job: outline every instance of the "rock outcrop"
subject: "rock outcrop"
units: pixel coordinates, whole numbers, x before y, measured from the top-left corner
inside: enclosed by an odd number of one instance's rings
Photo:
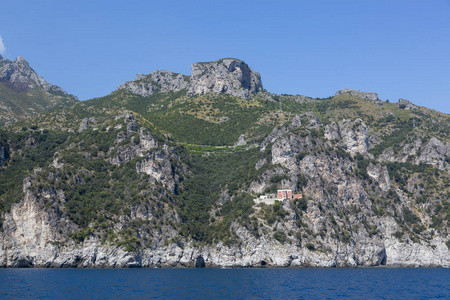
[[[95,125],[96,123],[96,119],[93,117],[89,118],[84,118],[80,123],[79,129],[78,132],[80,132],[80,133],[86,130],[91,126]]]
[[[57,86],[51,84],[47,82],[31,68],[28,62],[22,57],[18,57],[12,62],[0,56],[0,82],[5,82],[11,87],[19,91],[26,91],[34,88],[37,86],[41,87],[48,92],[69,96],[64,90]]]
[[[120,85],[117,89],[125,89],[131,92],[145,97],[150,96],[156,93],[163,93],[171,91],[176,92],[180,91],[187,88],[189,83],[189,77],[179,74],[164,70],[162,71],[157,70],[152,73],[148,75],[138,74],[135,81],[126,82]]]
[[[19,57],[11,61],[0,56],[0,86],[7,88],[1,92],[5,94],[0,97],[0,126],[11,124],[38,114],[56,107],[61,107],[76,103],[77,99],[74,95],[70,95],[58,86],[50,84],[34,71],[23,57]]]
[[[398,104],[397,102],[398,108],[405,109],[418,109],[418,107],[408,100],[404,99],[399,99]]]
[[[394,151],[393,147],[389,147],[384,150],[377,159],[380,162],[400,162],[404,163],[411,160],[416,164],[422,164],[420,163],[431,165],[436,167],[440,170],[450,172],[450,164],[446,163],[450,157],[450,143],[445,143],[433,136],[429,141],[425,143],[421,139],[417,138],[410,141],[405,141],[404,143],[398,152]]]
[[[379,101],[378,95],[376,93],[368,92],[362,92],[358,90],[350,89],[343,89],[336,92],[335,96],[344,95],[342,94],[347,94],[361,98],[366,100],[375,101]]]
[[[251,94],[255,94],[263,90],[260,74],[255,72],[245,63],[237,59],[228,58],[217,61],[205,63],[194,63],[192,66],[192,73],[190,77],[168,71],[156,71],[148,75],[138,74],[135,81],[125,82],[118,87],[118,90],[125,89],[135,94],[143,96],[150,96],[156,93],[177,92],[187,89],[187,95],[198,95],[210,93],[217,94],[223,93],[242,98],[249,98]]]
[[[368,154],[369,144],[369,136],[367,127],[362,119],[359,118],[354,121],[344,119],[338,123],[334,122],[331,124],[326,126],[324,132],[325,138],[331,141],[339,141],[347,151],[353,156],[359,153],[362,154]]]
[[[260,74],[255,72],[244,62],[236,59],[227,58],[217,61],[205,63],[194,63],[192,66],[192,71],[189,89],[188,90],[188,95],[198,95],[208,93],[212,93],[216,94],[223,93],[242,98],[248,98],[251,94],[255,94],[263,89]]]

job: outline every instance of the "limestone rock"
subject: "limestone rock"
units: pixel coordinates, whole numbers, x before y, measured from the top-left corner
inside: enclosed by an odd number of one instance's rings
[[[434,166],[443,171],[450,172],[450,166],[447,162],[450,156],[450,143],[445,143],[434,137],[433,137],[424,145],[421,139],[415,139],[411,141],[406,141],[403,143],[400,151],[396,153],[391,146],[381,153],[377,159],[380,162],[406,162],[412,158],[415,164],[425,163]]]
[[[324,132],[324,136],[327,140],[332,141],[339,141],[341,138],[340,128],[336,122],[332,122],[331,124],[325,126]]]
[[[66,92],[56,85],[52,85],[47,82],[30,67],[28,62],[22,57],[17,57],[14,61],[10,61],[6,59],[2,58],[0,66],[0,81],[7,82],[10,86],[19,91],[26,91],[32,89],[37,86],[44,88],[47,92],[56,93],[68,96]]]
[[[85,118],[81,121],[78,132],[80,132],[80,133],[88,129],[90,125],[92,125],[96,124],[96,119],[93,117],[89,118]]]
[[[120,120],[118,119],[124,118],[124,121],[125,123],[134,121],[135,119],[134,115],[131,113],[124,113],[120,114],[116,116],[115,117],[115,121]]]
[[[344,95],[342,94],[347,94],[361,98],[366,100],[375,101],[379,101],[378,95],[376,93],[368,92],[362,92],[358,90],[350,89],[343,89],[336,92],[335,96]]]
[[[398,108],[405,109],[418,109],[418,107],[411,102],[405,99],[402,99],[400,98],[397,104],[398,106]]]
[[[385,165],[383,168],[380,164],[376,165],[370,164],[367,168],[367,173],[369,176],[377,181],[382,191],[387,191],[391,188],[391,184],[389,174]]]
[[[245,135],[243,134],[239,136],[238,141],[235,145],[236,146],[242,146],[247,144],[246,140],[245,139]]]
[[[110,158],[110,162],[113,164],[120,165],[129,161],[138,156],[143,157],[147,156],[151,150],[158,147],[159,145],[158,143],[147,129],[142,126],[139,130],[139,143],[137,144],[133,143],[129,145],[125,145],[117,147],[117,156]],[[129,134],[130,134],[135,130],[127,130],[127,132],[122,131],[117,134],[117,138],[115,143],[118,144],[125,140]],[[135,124],[134,121],[127,124]]]
[[[162,183],[165,187],[173,192],[175,188],[175,175],[172,171],[172,166],[170,162],[167,154],[162,150],[158,151],[153,151],[148,155],[141,161],[136,164],[136,173],[145,173],[151,176],[154,181]]]
[[[187,88],[189,83],[188,77],[181,74],[171,72],[166,70],[160,71],[158,70],[148,75],[138,74],[135,81],[131,81],[121,84],[118,88],[118,90],[124,89],[128,90],[133,93],[143,96],[150,96],[156,93],[163,93],[171,91],[176,92],[180,91]]]
[[[302,123],[301,118],[305,118],[308,122],[309,128],[316,128],[320,122],[316,119],[317,117],[309,113],[305,113],[300,117],[299,115],[295,115],[291,123],[287,126],[279,127],[275,127],[272,131],[261,144],[260,147],[261,151],[264,151],[267,146],[275,141],[280,137],[287,133],[290,130],[302,126]]]
[[[218,94],[223,93],[242,98],[249,98],[251,94],[255,94],[263,90],[260,74],[253,71],[246,63],[237,59],[227,58],[216,61],[204,63],[195,63],[191,65],[192,72],[191,77],[168,71],[156,71],[148,75],[138,74],[135,80],[123,83],[118,88],[118,90],[125,89],[135,94],[143,96],[150,96],[156,93],[163,93],[171,91],[176,92],[187,89],[187,95],[199,95],[209,93]]]
[[[440,140],[434,137],[432,137],[429,142],[425,145],[419,155],[415,158],[415,164],[424,163],[437,166],[441,170],[446,170],[450,173],[450,168],[449,164],[444,163],[450,156],[450,143],[444,143]]]
[[[260,74],[255,72],[244,62],[237,59],[228,58],[217,61],[205,63],[194,63],[192,66],[192,72],[188,91],[188,95],[198,95],[208,93],[212,93],[216,94],[223,93],[242,98],[249,98],[250,94],[255,94],[263,89],[261,81]]]
[[[392,235],[400,228],[392,216],[384,217],[378,220],[380,236],[370,237],[356,225],[360,223],[357,215],[348,215],[349,221],[355,224],[353,236],[354,243],[346,244],[326,236],[334,232],[325,233],[324,240],[319,233],[317,237],[328,251],[317,251],[305,245],[305,241],[290,242],[283,244],[266,235],[256,237],[246,228],[233,223],[232,227],[241,241],[236,244],[227,246],[220,242],[215,245],[194,246],[189,240],[182,248],[173,242],[168,245],[160,244],[154,248],[149,248],[134,252],[128,252],[119,246],[101,242],[97,237],[92,237],[77,245],[66,238],[68,230],[76,229],[75,225],[69,220],[62,219],[57,215],[43,209],[38,200],[29,189],[32,184],[28,178],[24,183],[25,198],[13,206],[10,213],[4,215],[3,229],[0,233],[2,243],[0,249],[0,267],[128,267],[174,266],[203,267],[207,265],[229,267],[245,267],[266,265],[281,267],[296,266],[327,267],[376,266],[380,265],[397,266],[450,266],[450,255],[444,240],[440,236],[430,240],[431,247],[424,244],[401,242]],[[312,200],[302,218],[314,233],[324,226],[325,219]],[[276,224],[276,230],[289,231],[296,219],[296,214],[289,202],[283,202],[282,206],[287,213],[283,222]],[[121,223],[127,218],[145,219],[149,220],[153,217],[146,207],[141,206],[132,209],[128,217],[121,217]],[[62,201],[65,197],[59,191],[53,191],[48,194],[48,198],[57,197]],[[161,231],[162,237],[176,237],[176,230]],[[323,169],[317,172],[327,171]]]
[[[339,123],[340,131],[348,152],[352,155],[359,153],[363,154],[367,154],[369,146],[368,139],[368,129],[363,120],[358,118],[353,122],[348,120],[344,120]]]
[[[368,129],[363,120],[358,118],[354,121],[344,119],[338,123],[334,122],[329,125],[325,126],[324,135],[327,140],[334,141],[341,141],[347,152],[349,152],[353,156],[357,154],[357,153],[364,154],[371,156],[368,152],[369,146],[369,136]]]

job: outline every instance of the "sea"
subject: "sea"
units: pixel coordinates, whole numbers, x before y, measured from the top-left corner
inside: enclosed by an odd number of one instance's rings
[[[450,299],[450,269],[440,268],[402,268],[374,267],[372,268],[251,268],[230,269],[210,268],[179,268],[157,269],[148,268],[136,269],[0,269],[0,299],[7,299]]]

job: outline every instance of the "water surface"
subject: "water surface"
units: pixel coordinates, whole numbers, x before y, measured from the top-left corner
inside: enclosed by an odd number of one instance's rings
[[[197,269],[180,269],[0,269],[0,299],[40,298],[75,299],[103,299],[134,298],[138,299],[161,298],[184,299],[332,299],[338,298],[359,299],[450,299],[450,269],[430,268],[386,268],[308,269],[299,268],[277,269],[219,269],[215,268]]]

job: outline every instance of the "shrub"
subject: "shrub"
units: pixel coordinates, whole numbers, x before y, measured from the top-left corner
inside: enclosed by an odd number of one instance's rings
[[[396,232],[392,235],[398,239],[402,239],[404,235],[404,232],[400,231],[398,231]]]
[[[420,218],[412,212],[409,208],[405,207],[403,210],[403,213],[404,219],[407,223],[414,224],[418,222],[420,222]]]
[[[296,205],[300,210],[305,211],[307,210],[307,200],[303,198],[301,199],[296,199],[295,202]]]
[[[299,155],[298,153],[296,157],[298,161],[302,160],[303,158],[309,154],[309,152],[307,151],[303,151],[299,153]]]
[[[283,232],[281,232],[277,231],[274,235],[273,234],[274,238],[282,244],[284,244],[286,242],[287,238],[286,234]]]
[[[311,243],[307,243],[305,246],[308,250],[313,251],[317,250],[316,249],[315,246]]]

